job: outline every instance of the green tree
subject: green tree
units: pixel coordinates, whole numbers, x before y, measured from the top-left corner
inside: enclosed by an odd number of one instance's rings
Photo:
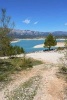
[[[7,56],[11,55],[9,56],[18,54],[23,53],[24,53],[24,52],[23,48],[21,48],[17,46],[13,47],[13,45],[12,47],[10,43],[11,39],[12,38],[9,38],[8,34],[11,30],[12,32],[12,28],[13,29],[15,25],[14,22],[11,22],[11,17],[10,16],[6,16],[6,9],[1,9],[0,23],[0,56]]]
[[[57,45],[57,42],[54,36],[50,33],[46,38],[44,43],[44,47],[47,47],[50,51],[51,46],[53,46]]]
[[[6,16],[6,9],[1,9],[0,23],[0,55],[5,55],[3,56],[7,55],[10,44],[10,40],[12,39],[8,38],[8,33],[12,30],[14,26],[14,22],[11,22],[11,17],[10,16]]]

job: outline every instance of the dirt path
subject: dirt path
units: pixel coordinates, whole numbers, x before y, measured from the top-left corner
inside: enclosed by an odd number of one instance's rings
[[[55,76],[57,69],[56,67],[53,67],[45,71],[42,71],[41,76],[42,74],[42,79],[38,90],[37,93],[37,94],[34,98],[34,100],[65,100],[64,97],[65,99],[64,94],[63,90],[64,92],[64,88],[65,82],[62,80],[57,78],[56,74]],[[66,100],[67,100],[67,99],[66,98]]]
[[[19,85],[29,80],[31,77],[38,76],[38,75],[41,76],[39,87],[38,87],[36,95],[35,94],[34,99],[31,100],[65,100],[64,97],[65,96],[63,91],[64,91],[65,82],[61,79],[58,79],[56,75],[57,70],[58,70],[56,66],[55,65],[43,64],[42,65],[34,66],[34,68],[28,71],[21,72],[18,74],[14,76],[15,80],[8,85],[7,86],[6,88],[1,91],[0,92],[0,100],[7,100],[5,97],[8,91],[9,91],[10,94],[12,90],[13,92],[18,86],[19,88]],[[29,100],[27,99],[17,99],[20,100]],[[13,100],[15,99],[10,99]]]
[[[13,77],[13,81],[8,84],[4,89],[0,91],[0,100],[6,100],[5,95],[6,97],[7,92],[10,92],[16,89],[20,84],[25,82],[31,78],[31,77],[36,76],[39,70],[42,69],[43,66],[45,65],[39,65],[36,67],[35,65],[34,68],[30,69],[32,70],[24,71],[20,72],[19,74],[15,74]],[[41,67],[41,66],[42,66],[42,67]]]

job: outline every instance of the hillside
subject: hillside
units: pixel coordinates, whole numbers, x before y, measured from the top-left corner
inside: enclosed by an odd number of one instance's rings
[[[12,30],[9,34],[9,36],[12,36],[14,38],[34,38],[45,37],[50,33],[52,32],[42,32],[37,31],[25,30]],[[57,37],[59,38],[62,37],[60,38],[67,37],[67,32],[63,31],[55,31],[53,32],[52,33],[52,34]]]

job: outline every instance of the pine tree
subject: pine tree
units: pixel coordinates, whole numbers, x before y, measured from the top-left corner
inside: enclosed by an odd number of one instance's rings
[[[44,45],[44,47],[47,47],[50,51],[51,46],[53,46],[57,45],[57,42],[54,36],[50,33],[45,40]]]

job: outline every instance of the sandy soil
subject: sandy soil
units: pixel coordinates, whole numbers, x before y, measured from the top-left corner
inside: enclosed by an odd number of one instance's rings
[[[63,56],[63,54],[58,52],[59,51],[48,51],[42,52],[44,51],[40,52],[42,51],[38,52],[32,53],[27,54],[27,57],[29,57],[40,60],[44,62],[51,63],[55,63],[55,64],[59,62],[59,58],[62,58]]]

